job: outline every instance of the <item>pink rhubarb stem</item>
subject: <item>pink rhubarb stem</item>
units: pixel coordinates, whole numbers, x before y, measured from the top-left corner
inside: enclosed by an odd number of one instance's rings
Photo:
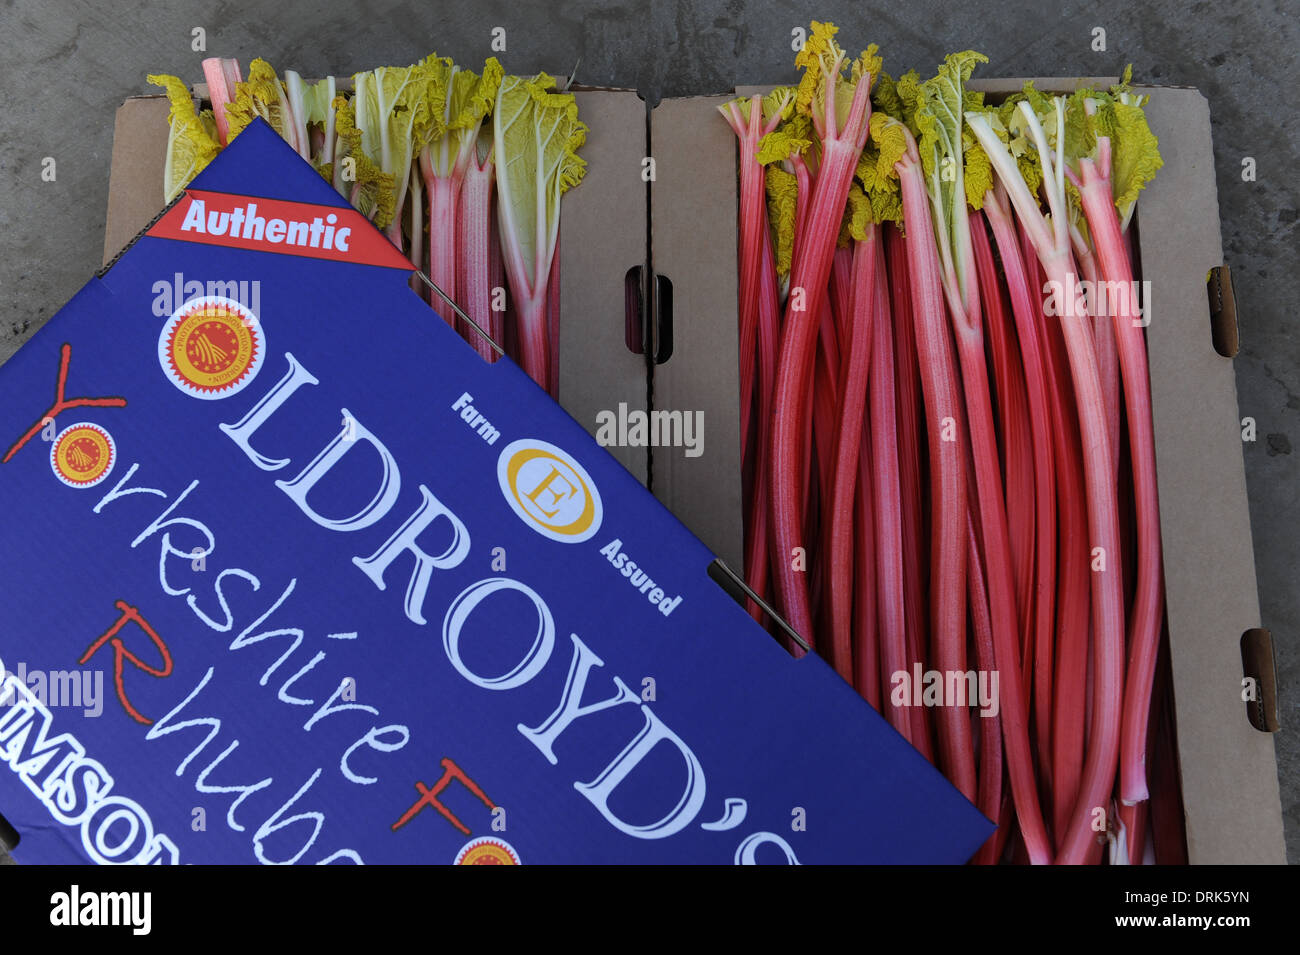
[[[1051,763],[1054,832],[1065,832],[1080,789],[1085,748],[1087,681],[1091,624],[1091,605],[1088,528],[1081,445],[1077,415],[1069,384],[1069,372],[1059,325],[1049,328],[1044,324],[1044,367],[1051,394],[1057,500],[1059,508],[1059,556],[1055,661]],[[1036,258],[1028,261],[1037,277],[1039,270]]]
[[[1087,301],[1089,323],[1091,328],[1106,415],[1107,431],[1112,452],[1112,464],[1118,481],[1121,409],[1120,398],[1120,371],[1116,347],[1115,333],[1101,297],[1105,294],[1099,283],[1099,271],[1095,257],[1077,229],[1071,228],[1071,243],[1077,265],[1089,290]]]
[[[901,553],[904,567],[904,610],[909,672],[913,664],[925,662],[924,635],[928,633],[925,594],[928,571],[924,513],[922,508],[923,472],[918,436],[923,426],[919,409],[921,401],[916,355],[906,240],[898,227],[890,223],[886,228],[887,262],[889,275],[896,390],[898,467],[901,511],[903,524]],[[930,729],[930,709],[922,706],[910,707],[913,727],[912,743],[932,762],[934,758]]]
[[[874,585],[876,538],[872,502],[874,494],[869,442],[859,441],[858,460],[852,464],[857,473],[856,492],[848,518],[852,565],[851,579],[855,591],[853,607],[852,683],[861,695],[880,713],[882,706],[882,681],[881,666],[882,659],[878,621],[878,602]]]
[[[953,319],[970,433],[991,614],[1000,687],[1001,720],[1009,774],[1018,820],[1032,864],[1048,864],[1051,859],[1051,847],[1041,813],[1029,742],[1027,708],[1023,687],[1018,635],[1019,630],[1003,489],[998,457],[978,304],[964,306],[950,294],[949,305]]]
[[[490,158],[481,166],[475,157],[470,162],[465,174],[460,196],[460,207],[457,219],[459,242],[455,264],[457,272],[456,293],[459,304],[474,321],[500,344],[500,333],[494,326],[499,324],[499,314],[492,310],[492,281],[490,271],[490,246],[492,238],[491,204],[494,185],[494,164]],[[496,352],[483,336],[469,327],[469,341],[484,361],[495,361]]]
[[[846,124],[838,135],[831,131],[823,141],[821,161],[802,240],[792,271],[791,290],[784,320],[773,415],[772,448],[769,456],[776,593],[789,624],[813,646],[815,639],[806,575],[798,569],[794,557],[797,548],[809,547],[803,535],[800,461],[801,435],[815,355],[816,338],[838,232],[856,164],[868,135],[870,111],[869,82],[857,84]]]
[[[990,673],[997,669],[994,646],[993,626],[986,597],[985,577],[978,547],[975,520],[968,510],[967,524],[969,600],[977,665],[980,671]],[[977,806],[985,816],[992,820],[998,820],[1002,802],[1003,762],[1002,738],[999,714],[981,716]],[[974,857],[975,864],[986,865],[996,864],[997,837],[994,833]]]
[[[561,300],[562,285],[560,276],[561,268],[560,242],[557,235],[556,245],[552,258],[546,288],[546,298],[545,303],[548,358],[546,389],[551,397],[558,400],[559,394],[559,359]]]
[[[965,672],[967,484],[962,450],[955,431],[961,420],[960,387],[947,326],[934,229],[919,158],[907,154],[896,165],[901,184],[918,359],[924,397],[930,464],[931,564],[930,581],[932,658],[938,670]],[[946,706],[939,709],[938,742],[940,765],[951,782],[972,802],[976,799],[976,775],[969,713],[963,708]]]
[[[1053,658],[1057,558],[1056,465],[1053,450],[1057,432],[1053,426],[1046,364],[1041,342],[1042,308],[1033,295],[1017,232],[1000,196],[992,192],[985,195],[984,213],[993,233],[1009,295],[1024,370],[1033,454],[1034,480],[1035,569],[1032,598],[1034,643],[1033,704],[1040,767],[1051,766]],[[1036,280],[1038,269],[1036,257],[1029,258]]]
[[[868,225],[867,239],[855,242],[852,266],[851,318],[848,323],[847,364],[839,397],[837,436],[834,445],[834,462],[830,508],[823,529],[830,539],[829,582],[831,646],[830,663],[847,681],[853,682],[852,634],[855,593],[853,573],[854,521],[854,497],[859,468],[859,453],[875,323],[880,319],[877,310],[877,227]],[[860,592],[856,596],[861,602],[864,595]]]
[[[873,229],[873,244],[876,248],[875,293],[875,314],[871,324],[873,336],[869,382],[871,489],[876,547],[875,558],[875,580],[881,665],[884,683],[888,685],[895,673],[910,671],[907,637],[906,599],[904,593],[903,522],[899,469],[894,366],[890,326],[891,317],[883,237],[876,237],[880,229]],[[885,715],[904,738],[915,744],[916,728],[909,709],[891,706]]]
[[[1119,290],[1119,302],[1107,301],[1101,315],[1112,318],[1123,381],[1137,519],[1137,583],[1130,620],[1127,683],[1125,688],[1121,738],[1120,799],[1129,804],[1149,797],[1145,768],[1147,729],[1163,613],[1161,540],[1150,387],[1145,346],[1133,288],[1132,271],[1113,202],[1109,177],[1086,160],[1081,163],[1080,194],[1107,288]]]
[[[514,301],[519,347],[523,370],[543,389],[547,389],[549,365],[546,296],[533,294],[526,297],[516,296]]]
[[[207,85],[214,119],[220,143],[223,147],[228,144],[228,121],[225,106],[235,98],[235,85],[242,81],[238,60],[231,58],[226,59],[213,57],[203,60],[202,67]]]
[[[1031,695],[1034,667],[1034,558],[1036,502],[1035,455],[1029,417],[1025,375],[1008,315],[1007,302],[982,215],[969,218],[971,240],[981,301],[993,363],[995,403],[1005,485],[1004,493],[1021,638],[1022,679],[1027,699]]]
[[[1027,102],[1018,106],[1033,137],[1044,171],[1043,184],[1051,214],[1050,225],[1026,185],[1005,145],[998,142],[982,119],[967,114],[968,125],[981,142],[1008,193],[1024,229],[1030,234],[1051,290],[1054,309],[1064,334],[1081,431],[1091,550],[1094,637],[1092,717],[1079,796],[1066,831],[1058,834],[1058,863],[1085,864],[1096,846],[1091,825],[1096,810],[1106,812],[1118,762],[1120,705],[1122,701],[1124,630],[1123,581],[1116,564],[1119,553],[1119,523],[1111,448],[1093,338],[1086,310],[1070,292],[1078,287],[1077,272],[1070,254],[1067,201],[1064,182],[1065,100],[1055,99],[1056,153],[1048,146],[1046,132]]]
[[[774,255],[770,235],[765,229],[763,238],[757,325],[758,377],[758,416],[756,442],[759,449],[768,447],[771,416],[772,393],[776,372],[776,355],[780,306]],[[768,468],[761,466],[755,468],[749,508],[749,537],[746,541],[745,577],[750,587],[764,600],[768,595],[769,531]],[[748,600],[748,610],[755,620],[761,623],[764,613],[753,600]]]
[[[456,211],[461,181],[425,174],[428,209],[429,279],[449,295],[456,295]],[[454,329],[458,326],[454,310],[436,292],[431,299],[434,308]]]
[[[1068,827],[1059,837],[1058,863],[1083,865],[1095,844],[1092,823],[1096,809],[1106,810],[1116,773],[1119,751],[1119,728],[1123,688],[1125,616],[1123,601],[1123,582],[1115,561],[1120,552],[1118,513],[1106,415],[1095,351],[1086,314],[1065,314],[1064,290],[1078,283],[1068,249],[1044,257],[1040,251],[1049,285],[1053,288],[1073,380],[1081,432],[1091,549],[1093,629],[1094,635],[1092,717],[1080,792]]]
[[[762,267],[763,237],[768,231],[765,201],[765,172],[757,157],[759,142],[779,122],[779,113],[765,126],[762,115],[762,96],[754,95],[747,104],[730,102],[724,114],[739,141],[740,202],[739,207],[739,322],[739,359],[741,394],[741,425],[742,461],[747,472],[751,449],[748,442],[754,405],[753,394],[756,354],[759,284]]]

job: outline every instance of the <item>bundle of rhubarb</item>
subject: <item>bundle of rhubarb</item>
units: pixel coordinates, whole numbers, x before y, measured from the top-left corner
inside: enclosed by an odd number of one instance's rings
[[[554,396],[557,389],[559,226],[561,195],[582,180],[586,164],[577,154],[588,128],[579,121],[574,95],[555,90],[555,81],[545,73],[532,77],[507,76],[496,58],[487,59],[481,75],[456,66],[449,58],[433,55],[409,67],[382,67],[353,75],[349,92],[332,76],[310,85],[292,70],[281,80],[265,60],[254,59],[245,80],[237,60],[213,58],[203,62],[212,108],[197,111],[188,86],[175,76],[151,75],[149,81],[166,89],[171,105],[164,193],[170,203],[219,151],[257,117],[264,119],[348,201],[376,224],[429,280]],[[417,291],[489,361],[495,358],[494,348],[438,294],[418,284]]]
[[[995,104],[966,86],[983,55],[969,51],[948,56],[933,78],[886,75],[874,45],[854,59],[836,43],[834,26],[815,22],[795,64],[803,70],[798,86],[730,102],[721,110],[739,138],[740,367],[748,584],[969,798],[999,826],[976,862],[1087,863],[1185,860],[1164,641],[1163,583],[1150,392],[1131,223],[1138,194],[1161,165],[1156,143],[1130,84],[1051,97],[1031,85]]]

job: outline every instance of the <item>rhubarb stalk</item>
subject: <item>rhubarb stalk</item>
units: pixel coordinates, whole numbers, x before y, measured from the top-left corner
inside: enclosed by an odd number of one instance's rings
[[[821,160],[805,227],[792,269],[791,290],[784,320],[773,416],[772,449],[770,455],[775,582],[780,603],[791,626],[812,644],[815,640],[807,583],[797,554],[808,552],[801,526],[801,434],[811,379],[816,337],[841,218],[854,170],[869,131],[871,73],[880,69],[873,47],[854,63],[851,88],[841,76],[846,54],[833,42],[833,29],[816,24],[796,63],[807,68],[800,89],[800,102],[810,107],[821,144]],[[845,116],[838,107],[852,89]]]

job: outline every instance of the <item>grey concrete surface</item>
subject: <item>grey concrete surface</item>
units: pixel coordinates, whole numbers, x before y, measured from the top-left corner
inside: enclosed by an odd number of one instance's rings
[[[1243,347],[1235,365],[1242,414],[1257,418],[1260,439],[1245,450],[1263,622],[1276,635],[1285,724],[1276,747],[1291,861],[1300,860],[1300,745],[1293,729],[1300,697],[1300,657],[1293,642],[1300,619],[1297,589],[1297,426],[1300,422],[1300,355],[1293,317],[1300,306],[1300,276],[1294,252],[1300,208],[1296,112],[1289,106],[1300,39],[1294,3],[1132,2],[1093,0],[1052,5],[1032,0],[955,4],[938,0],[901,3],[765,0],[666,0],[648,5],[628,2],[462,0],[458,2],[278,1],[274,3],[0,0],[0,249],[0,361],[7,357],[81,286],[100,262],[115,107],[127,96],[144,91],[147,71],[170,72],[198,79],[203,55],[261,56],[311,77],[415,60],[433,50],[471,64],[489,54],[492,27],[505,27],[507,70],[567,72],[577,63],[580,82],[638,88],[647,98],[722,91],[735,85],[793,79],[791,30],[813,18],[834,20],[851,43],[879,42],[889,70],[930,68],[952,49],[979,48],[993,60],[985,75],[1112,75],[1132,61],[1137,81],[1199,87],[1211,101],[1226,259],[1235,268]],[[57,181],[41,181],[42,158],[57,159]],[[205,29],[208,55],[191,50],[192,30]],[[1257,182],[1242,182],[1241,161],[1256,159]],[[1105,52],[1091,49],[1096,27],[1106,30]]]

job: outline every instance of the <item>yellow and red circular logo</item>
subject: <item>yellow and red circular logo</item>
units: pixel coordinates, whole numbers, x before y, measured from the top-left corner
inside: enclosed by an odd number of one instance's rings
[[[455,865],[520,865],[521,861],[515,850],[506,841],[488,837],[482,837],[469,842],[459,852],[455,861]]]
[[[191,396],[207,400],[225,398],[238,392],[254,379],[261,365],[265,349],[262,330],[257,318],[247,307],[233,300],[218,296],[205,296],[188,301],[171,316],[161,332],[158,345],[159,360],[164,372],[178,388]]]
[[[523,521],[543,536],[563,543],[577,543],[591,538],[599,529],[603,514],[600,496],[590,475],[573,457],[554,445],[535,439],[513,441],[503,449],[498,459],[498,482],[507,503]]]
[[[51,450],[51,467],[60,481],[70,487],[81,488],[91,487],[103,481],[112,470],[116,456],[115,445],[109,433],[97,425],[81,422],[64,429],[54,440]]]

